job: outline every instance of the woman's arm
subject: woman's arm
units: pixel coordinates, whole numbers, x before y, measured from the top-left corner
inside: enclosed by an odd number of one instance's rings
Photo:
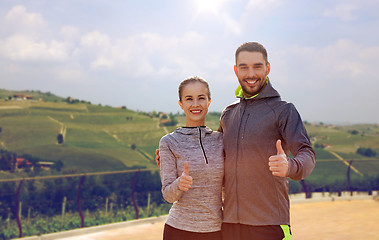
[[[175,201],[179,200],[183,193],[179,188],[180,177],[177,171],[177,160],[170,147],[168,143],[167,143],[164,138],[160,142],[159,148],[160,164],[160,168],[162,187],[162,194],[165,200],[171,203],[175,202]]]

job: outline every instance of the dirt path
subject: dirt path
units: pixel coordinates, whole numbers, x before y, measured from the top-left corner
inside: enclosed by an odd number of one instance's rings
[[[352,201],[318,202],[314,203],[299,203],[291,205],[291,221],[293,236],[292,240],[346,240],[351,239],[358,240],[379,240],[379,228],[377,224],[379,221],[379,201],[369,200],[354,200]],[[130,240],[158,240],[162,239],[162,235],[164,222],[160,222],[152,224],[146,224],[135,226],[128,228],[123,228],[85,235],[67,238],[62,238],[59,240],[98,240],[102,239],[113,240],[119,239]]]
[[[295,204],[291,206],[291,227],[293,232],[293,236],[292,240],[346,240],[351,239],[358,240],[379,240],[379,229],[378,225],[379,219],[379,201],[369,200],[357,200],[353,201],[318,202],[314,203]]]

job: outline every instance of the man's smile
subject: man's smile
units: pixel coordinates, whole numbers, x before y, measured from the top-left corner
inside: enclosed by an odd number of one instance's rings
[[[250,85],[254,85],[257,81],[258,83],[258,79],[245,79],[245,81]]]

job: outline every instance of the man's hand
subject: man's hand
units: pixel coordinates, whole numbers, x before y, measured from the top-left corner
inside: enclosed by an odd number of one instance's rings
[[[184,170],[179,180],[179,189],[183,191],[188,191],[192,186],[193,180],[191,176],[189,174],[189,169],[188,162],[185,162],[184,165]]]
[[[155,152],[155,160],[159,168],[160,168],[160,160],[159,153],[159,149],[156,149]]]
[[[283,177],[287,177],[287,176],[289,169],[289,164],[286,156],[281,144],[281,140],[277,140],[276,145],[277,151],[277,155],[270,156],[269,159],[269,169],[275,177],[276,176]]]

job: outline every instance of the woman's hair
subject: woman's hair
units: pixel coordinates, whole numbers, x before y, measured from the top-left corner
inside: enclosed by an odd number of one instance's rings
[[[209,100],[211,99],[211,95],[208,83],[206,80],[198,76],[193,76],[185,79],[180,83],[178,92],[179,94],[179,98],[180,102],[182,100],[182,96],[183,88],[187,85],[191,83],[199,82],[205,85],[207,89],[207,93]]]

